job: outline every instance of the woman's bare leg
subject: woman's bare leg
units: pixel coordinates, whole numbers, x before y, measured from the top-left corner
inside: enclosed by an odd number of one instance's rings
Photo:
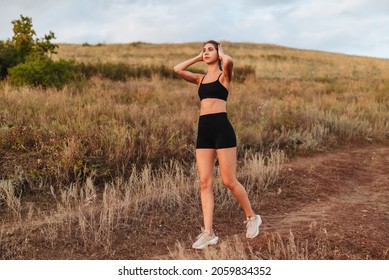
[[[234,195],[243,209],[245,213],[247,218],[255,216],[255,214],[252,209],[250,201],[249,201],[247,193],[243,186],[240,184],[236,177],[236,170],[237,154],[236,147],[231,148],[219,149],[217,151],[220,172],[224,185],[231,190]]]
[[[211,235],[213,233],[213,223],[214,205],[213,182],[213,173],[216,155],[216,149],[196,149],[196,158],[200,179],[201,195],[202,211],[203,213],[204,229],[209,231]]]

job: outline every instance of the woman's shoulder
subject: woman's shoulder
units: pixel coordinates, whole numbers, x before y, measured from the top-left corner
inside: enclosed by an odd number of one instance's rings
[[[219,83],[228,90],[229,90],[231,82],[231,80],[226,77],[224,73],[221,73],[218,80],[219,80]]]
[[[207,74],[198,74],[198,86],[199,84],[200,86],[203,81],[206,75]]]

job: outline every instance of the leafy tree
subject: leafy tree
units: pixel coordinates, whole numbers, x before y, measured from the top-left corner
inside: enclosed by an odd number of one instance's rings
[[[22,16],[21,14],[20,19],[12,21],[14,34],[12,38],[5,41],[0,41],[0,78],[5,78],[8,73],[8,69],[21,63],[25,63],[29,57],[33,57],[36,59],[40,59],[44,57],[51,57],[51,54],[56,54],[55,50],[58,46],[50,41],[56,38],[55,37],[54,33],[50,31],[49,34],[40,39],[36,37],[36,31],[33,29],[32,18]]]
[[[51,40],[55,39],[55,34],[51,31],[41,39],[35,38],[36,34],[35,30],[33,29],[32,20],[31,18],[22,16],[19,20],[12,20],[14,35],[12,39],[12,42],[24,62],[29,55],[37,55],[42,56],[46,55],[51,56],[52,53],[56,53],[55,50],[58,46],[55,44],[51,43]]]
[[[34,37],[36,33],[32,25],[32,19],[21,15],[21,19],[12,21],[13,27],[14,36],[12,38],[11,42],[15,47],[19,56],[21,57],[23,62],[27,56],[33,52],[35,42],[34,41]]]
[[[35,53],[42,56],[45,55],[49,55],[51,58],[51,54],[55,54],[58,53],[54,50],[59,46],[50,42],[50,41],[55,38],[54,32],[50,31],[49,34],[44,36],[44,38],[35,40]]]

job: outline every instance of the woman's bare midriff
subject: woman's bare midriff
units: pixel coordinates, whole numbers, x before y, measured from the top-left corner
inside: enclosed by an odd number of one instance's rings
[[[226,101],[220,99],[214,98],[206,98],[201,101],[200,115],[214,114],[215,113],[226,112]]]

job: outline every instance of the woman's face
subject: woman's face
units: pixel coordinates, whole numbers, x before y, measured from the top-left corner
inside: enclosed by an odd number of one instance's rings
[[[217,49],[216,48],[212,43],[208,43],[204,45],[203,50],[203,59],[207,64],[212,63],[216,61],[218,61],[219,58]]]

